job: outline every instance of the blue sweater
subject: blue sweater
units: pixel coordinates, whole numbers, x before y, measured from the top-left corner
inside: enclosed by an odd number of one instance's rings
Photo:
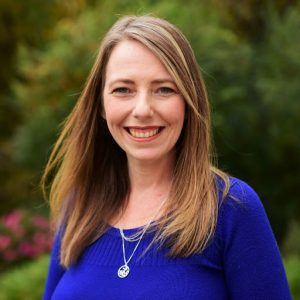
[[[190,257],[173,259],[166,256],[168,249],[155,247],[155,243],[143,256],[141,255],[153,238],[153,233],[146,234],[143,239],[129,264],[130,270],[128,277],[122,279],[117,276],[118,268],[124,264],[122,253],[122,240],[118,229],[112,227],[99,239],[85,249],[78,262],[66,270],[59,263],[60,236],[56,236],[50,262],[48,277],[43,299],[61,300],[140,299],[173,299],[218,300],[232,299],[243,300],[251,299],[260,300],[280,300],[291,299],[286,277],[278,247],[263,207],[256,193],[245,183],[237,179],[231,179],[230,193],[220,207],[216,231],[213,239],[205,250]],[[132,253],[135,243],[126,242],[125,246],[127,257]],[[124,230],[125,236],[134,233],[137,229]]]

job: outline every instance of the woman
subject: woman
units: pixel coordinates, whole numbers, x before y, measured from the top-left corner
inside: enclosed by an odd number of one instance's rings
[[[210,123],[209,106],[205,89],[193,52],[188,42],[179,30],[164,20],[147,16],[122,18],[108,32],[101,45],[100,50],[81,97],[68,118],[51,156],[42,181],[44,187],[47,177],[56,170],[50,193],[51,207],[57,231],[50,264],[44,299],[62,300],[96,299],[290,299],[286,278],[278,248],[263,208],[257,195],[246,183],[228,176],[213,166],[210,160]]]

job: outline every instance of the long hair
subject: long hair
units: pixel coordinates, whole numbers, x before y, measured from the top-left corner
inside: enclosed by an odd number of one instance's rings
[[[101,114],[103,110],[103,90],[107,63],[114,48],[117,44],[126,39],[138,41],[145,46],[159,58],[174,80],[186,103],[185,121],[177,146],[177,151],[170,193],[166,206],[167,214],[158,221],[158,229],[155,239],[170,243],[170,256],[187,256],[204,249],[214,232],[217,220],[218,204],[215,182],[216,175],[225,181],[225,190],[228,190],[228,179],[225,174],[213,166],[211,152],[210,112],[207,94],[193,51],[185,37],[175,26],[164,20],[148,16],[127,16],[118,20],[108,32],[102,41],[96,60],[87,80],[83,91],[76,105],[66,120],[46,166],[41,182],[42,188],[46,197],[46,188],[49,178],[55,177],[51,182],[50,197],[50,204],[53,220],[63,233],[61,248],[61,264],[67,267],[76,262],[85,247],[105,233],[108,227],[108,222],[120,212],[126,205],[130,187],[126,155],[113,139]]]

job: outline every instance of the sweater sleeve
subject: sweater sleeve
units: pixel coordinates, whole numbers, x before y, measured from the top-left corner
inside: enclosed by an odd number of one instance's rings
[[[48,274],[46,282],[45,290],[44,291],[43,300],[50,300],[54,292],[56,287],[59,282],[65,271],[65,268],[60,265],[60,253],[61,235],[59,231],[55,236],[54,242],[50,259]]]
[[[282,300],[291,299],[290,293],[285,272],[279,250],[265,211],[259,198],[252,188],[245,183],[236,179],[232,179],[229,194],[222,204],[220,210],[219,224],[221,229],[221,239],[223,246],[223,261],[227,286],[232,300],[241,299],[245,300],[249,299],[264,300],[270,299],[275,300]]]

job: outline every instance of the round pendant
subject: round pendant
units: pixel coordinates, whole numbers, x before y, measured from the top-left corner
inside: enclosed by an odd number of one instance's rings
[[[118,276],[119,278],[123,278],[127,277],[130,271],[130,270],[129,266],[125,264],[126,265],[122,265],[118,270]]]

